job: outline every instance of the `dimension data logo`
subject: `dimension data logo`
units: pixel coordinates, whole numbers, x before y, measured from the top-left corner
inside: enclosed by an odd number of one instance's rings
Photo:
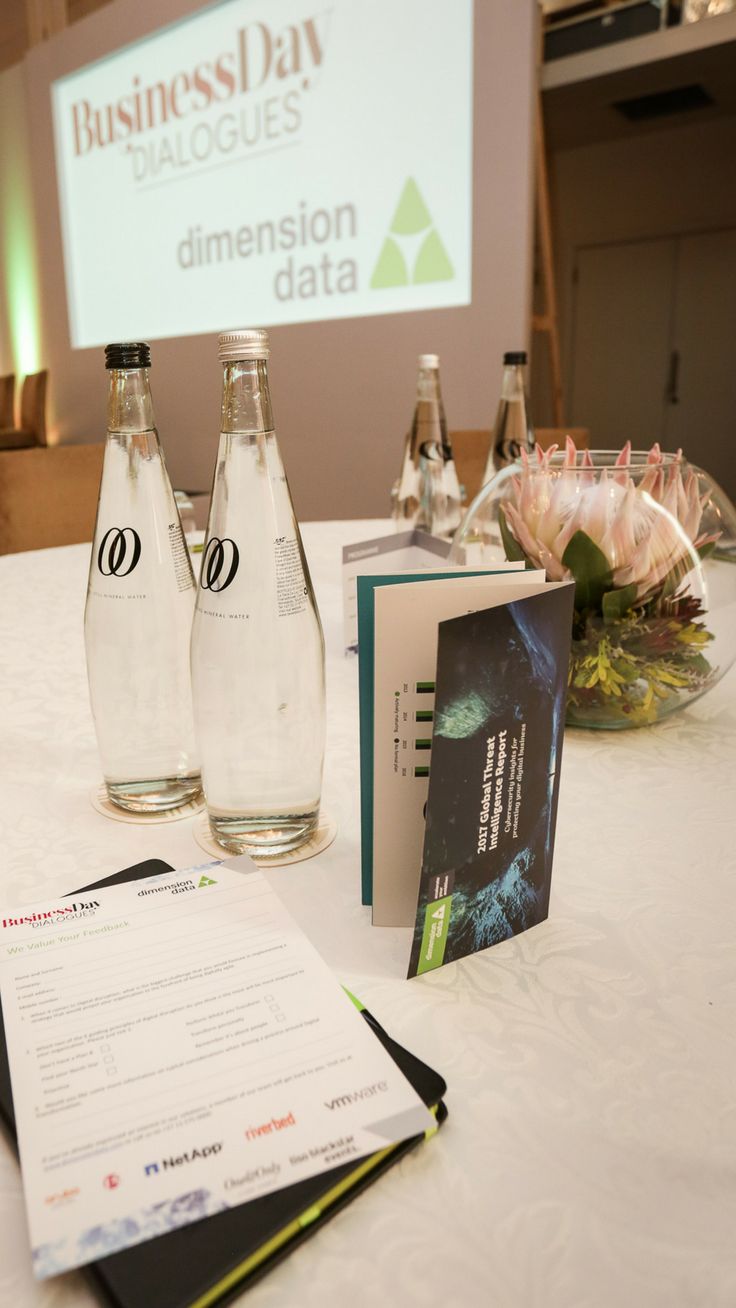
[[[423,197],[414,179],[410,177],[405,183],[389,229],[389,234],[385,239],[369,283],[372,289],[382,289],[452,280],[456,274],[441,238],[435,227]]]

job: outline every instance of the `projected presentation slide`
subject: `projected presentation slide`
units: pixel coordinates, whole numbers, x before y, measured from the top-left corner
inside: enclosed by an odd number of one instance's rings
[[[472,105],[472,0],[328,0],[327,8],[307,0],[226,0],[55,82],[52,94],[71,336],[74,347],[97,346],[112,339],[172,337],[255,323],[269,325],[402,312],[468,304],[471,297]]]

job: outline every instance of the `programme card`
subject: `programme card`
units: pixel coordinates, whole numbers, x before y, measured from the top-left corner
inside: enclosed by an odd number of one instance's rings
[[[358,623],[357,578],[361,575],[379,575],[437,568],[440,563],[446,563],[451,547],[450,542],[427,533],[420,529],[411,529],[360,542],[343,547],[342,558],[343,602],[345,653],[356,653],[358,649]]]

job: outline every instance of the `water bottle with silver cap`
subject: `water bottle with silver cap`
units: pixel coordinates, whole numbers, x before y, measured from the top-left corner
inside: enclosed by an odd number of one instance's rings
[[[210,827],[216,839],[226,850],[275,857],[306,842],[317,826],[320,802],[325,730],[324,642],[319,615],[273,424],[267,367],[269,352],[268,334],[261,329],[226,332],[219,337],[219,357],[224,366],[221,433],[192,634],[192,676],[196,730]]]

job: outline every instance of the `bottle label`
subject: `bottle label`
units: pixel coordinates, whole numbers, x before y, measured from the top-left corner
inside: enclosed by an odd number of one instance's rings
[[[237,575],[240,559],[240,550],[232,538],[220,538],[213,536],[208,540],[206,549],[203,556],[200,577],[200,587],[202,591],[208,590],[213,593],[219,593],[227,589],[232,583]]]
[[[274,543],[277,596],[277,611],[279,617],[299,614],[307,608],[308,589],[304,574],[297,538],[279,537]]]
[[[176,520],[168,525],[169,542],[174,566],[175,579],[179,592],[187,591],[193,587],[193,578],[188,551],[180,521]]]
[[[398,497],[400,501],[419,497],[419,472],[409,458],[404,462],[398,493]]]
[[[133,527],[111,527],[95,538],[92,555],[92,565],[89,576],[88,594],[98,598],[118,601],[147,600],[147,592],[137,588],[146,584],[145,569],[138,571],[142,553],[142,546],[140,534]]]
[[[133,572],[140,560],[141,552],[141,538],[133,527],[116,528],[112,527],[106,531],[101,540],[97,555],[97,564],[99,572],[104,576],[127,577]]]

